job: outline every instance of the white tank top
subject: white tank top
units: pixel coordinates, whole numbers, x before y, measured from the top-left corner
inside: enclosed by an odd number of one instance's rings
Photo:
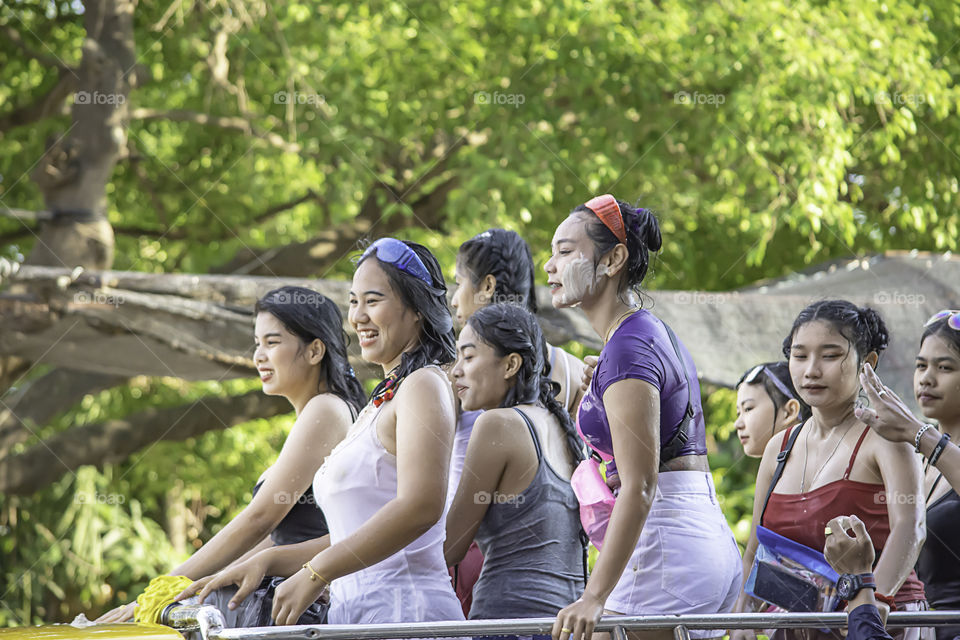
[[[336,446],[317,471],[313,485],[316,501],[325,514],[329,528],[331,545],[347,538],[397,495],[397,458],[385,449],[378,437],[376,427],[380,409],[369,402],[350,429],[344,440]],[[405,583],[411,577],[450,582],[442,551],[445,538],[445,517],[441,517],[427,532],[395,554],[359,573],[377,574],[379,580],[389,580],[392,574]]]

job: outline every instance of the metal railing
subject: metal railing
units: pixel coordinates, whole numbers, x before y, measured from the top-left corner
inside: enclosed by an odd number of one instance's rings
[[[196,630],[204,640],[379,640],[397,638],[450,638],[484,636],[549,634],[556,618],[541,618],[357,625],[310,625],[224,629],[222,614],[213,607],[196,605],[170,606],[164,613],[163,622],[179,630]],[[676,640],[690,640],[690,630],[704,630],[798,628],[840,628],[847,625],[847,613],[752,613],[656,616],[604,616],[595,631],[610,632],[615,640],[626,640],[628,631],[671,630]],[[950,624],[960,625],[960,610],[946,611],[892,612],[887,619],[887,628],[944,626]]]

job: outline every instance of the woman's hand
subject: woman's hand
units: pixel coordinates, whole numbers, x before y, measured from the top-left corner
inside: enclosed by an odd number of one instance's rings
[[[552,629],[553,640],[590,640],[595,627],[602,617],[603,611],[603,603],[585,591],[580,599],[560,611]]]
[[[216,589],[233,585],[238,586],[238,590],[228,604],[228,609],[233,610],[260,585],[267,571],[266,561],[262,553],[254,556],[246,561],[229,567],[213,576],[209,576],[195,582],[177,596],[177,601],[198,593],[198,599],[201,604]]]
[[[584,367],[582,375],[582,379],[580,387],[581,391],[586,392],[590,385],[598,360],[598,356],[586,356],[584,359]]]
[[[855,408],[855,413],[858,418],[885,439],[895,442],[905,442],[913,444],[917,432],[923,425],[894,391],[884,385],[869,363],[865,363],[860,374],[861,385],[869,399],[871,408]]]
[[[307,608],[320,597],[327,585],[321,580],[312,580],[312,575],[308,570],[303,569],[281,583],[275,590],[272,612],[272,617],[276,625],[294,625]]]
[[[94,621],[95,624],[107,624],[125,622],[133,620],[136,606],[136,602],[132,602],[127,604],[119,606],[112,610],[105,613]]]

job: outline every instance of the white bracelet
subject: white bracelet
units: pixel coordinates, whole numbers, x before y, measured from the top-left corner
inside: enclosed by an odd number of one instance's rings
[[[915,437],[915,451],[920,454],[920,443],[922,435],[929,429],[933,428],[933,424],[925,423],[918,431]]]

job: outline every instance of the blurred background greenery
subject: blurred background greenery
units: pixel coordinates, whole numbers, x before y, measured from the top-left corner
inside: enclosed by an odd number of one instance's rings
[[[488,227],[514,228],[530,242],[539,269],[547,257],[554,226],[573,206],[605,190],[658,211],[666,242],[647,284],[652,289],[729,290],[831,259],[893,249],[950,250],[958,238],[960,120],[957,116],[960,7],[955,1],[699,0],[376,2],[274,3],[252,0],[174,0],[139,3],[133,20],[138,85],[129,96],[126,146],[107,187],[108,217],[117,237],[113,269],[155,272],[221,272],[347,279],[353,267],[343,252],[378,221],[396,235],[424,242],[436,252],[451,283],[458,244]],[[92,616],[136,596],[149,579],[176,564],[243,508],[260,473],[272,462],[291,422],[289,416],[209,432],[181,443],[160,442],[116,464],[87,468],[29,496],[0,496],[0,626],[69,620],[82,611]],[[43,208],[42,193],[27,176],[49,142],[71,127],[69,104],[47,111],[33,109],[60,85],[63,70],[80,62],[85,4],[74,0],[11,1],[0,5],[0,200],[6,207]],[[215,395],[234,395],[258,388],[257,380],[190,383],[170,378],[134,378],[128,384],[88,396],[13,450],[11,455],[71,426]],[[734,392],[703,388],[712,466],[726,514],[741,544],[747,538],[757,462],[746,458],[733,434]],[[0,250],[29,253],[35,240],[17,221],[0,218]],[[274,249],[293,244],[292,258]]]

